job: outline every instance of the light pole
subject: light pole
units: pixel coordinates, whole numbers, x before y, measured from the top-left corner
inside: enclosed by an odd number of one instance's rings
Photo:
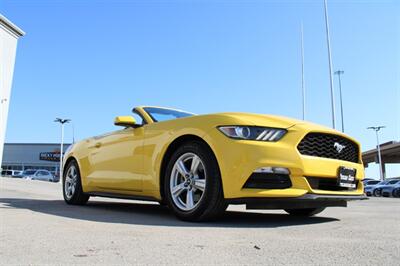
[[[306,110],[305,112],[306,98],[305,100],[306,95],[305,86],[304,69],[304,46],[303,29],[303,22],[301,22],[301,60],[302,78],[302,92],[303,116],[302,115],[303,120],[305,120],[305,116]]]
[[[340,100],[341,116],[341,122],[342,128],[342,132],[344,132],[344,120],[343,109],[342,92],[341,79],[341,75],[344,74],[344,71],[340,70],[336,71],[335,70],[334,74],[338,75],[339,80],[339,84]]]
[[[72,127],[72,139],[73,139],[72,143],[75,144],[75,130],[74,123],[71,123]]]
[[[60,158],[59,175],[59,182],[61,182],[62,175],[63,157],[63,147],[64,129],[64,124],[66,123],[68,123],[72,120],[68,119],[65,119],[57,118],[53,121],[61,124],[61,141],[60,154]]]
[[[327,0],[324,0],[325,17],[326,35],[327,45],[328,51],[329,71],[330,84],[331,98],[332,119],[332,125],[335,130],[335,109],[334,90],[333,78],[332,67],[331,50],[330,43],[330,39],[329,26],[328,17]]]
[[[380,130],[381,129],[386,127],[384,126],[378,126],[374,127],[368,127],[367,129],[375,130],[377,143],[378,157],[380,169],[380,180],[382,181],[384,180],[383,169],[381,157],[381,154],[379,140],[378,133]]]

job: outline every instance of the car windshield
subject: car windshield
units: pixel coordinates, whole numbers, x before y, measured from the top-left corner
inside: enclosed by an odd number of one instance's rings
[[[34,170],[25,170],[23,173],[23,175],[31,175],[35,174],[36,171]]]
[[[150,116],[154,122],[160,122],[170,120],[187,117],[191,116],[195,115],[194,114],[186,112],[170,109],[159,108],[153,107],[147,107],[143,108]]]
[[[395,184],[399,182],[399,180],[393,180],[388,183],[389,184]]]
[[[380,181],[369,181],[368,180],[367,185],[374,185],[380,183]]]

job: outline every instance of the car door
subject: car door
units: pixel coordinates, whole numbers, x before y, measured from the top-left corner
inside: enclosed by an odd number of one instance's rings
[[[44,176],[42,177],[44,177],[46,181],[52,181],[53,178],[51,173],[48,171],[43,171]]]
[[[118,193],[118,191],[142,191],[143,155],[143,143],[144,131],[142,126],[137,128],[127,128],[113,132],[108,134],[93,138],[89,147],[89,158],[90,168],[87,182],[90,186],[99,188],[101,192],[105,190]]]
[[[35,175],[34,179],[39,180],[44,180],[43,171],[37,171],[35,174]]]

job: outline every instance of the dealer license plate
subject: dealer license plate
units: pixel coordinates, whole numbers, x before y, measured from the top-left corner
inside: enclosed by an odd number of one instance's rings
[[[338,180],[338,185],[341,187],[352,188],[356,188],[356,169],[352,168],[344,167],[339,167]]]

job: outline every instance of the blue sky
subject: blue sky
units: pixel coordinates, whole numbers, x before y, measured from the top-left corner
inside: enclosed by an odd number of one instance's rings
[[[0,0],[0,12],[24,30],[27,34],[19,40],[6,141],[11,142],[59,142],[59,126],[52,122],[56,116],[72,118],[78,139],[114,130],[113,118],[118,115],[127,115],[134,105],[157,105],[174,107],[198,113],[237,111],[269,113],[301,118],[301,89],[300,22],[304,23],[305,72],[307,95],[307,120],[330,126],[331,122],[329,82],[323,7],[323,0],[307,1],[67,1],[20,1]],[[335,70],[342,69],[345,73],[342,78],[346,133],[360,140],[365,151],[376,146],[374,133],[365,129],[372,125],[387,125],[380,135],[382,142],[400,139],[400,5],[398,1],[341,1],[329,0],[329,10],[333,65]],[[338,82],[335,76],[337,122],[340,126]],[[373,165],[367,169],[367,176],[378,176],[377,167]],[[400,167],[388,167],[389,175],[400,175]],[[71,126],[66,128],[66,141],[72,141]]]

